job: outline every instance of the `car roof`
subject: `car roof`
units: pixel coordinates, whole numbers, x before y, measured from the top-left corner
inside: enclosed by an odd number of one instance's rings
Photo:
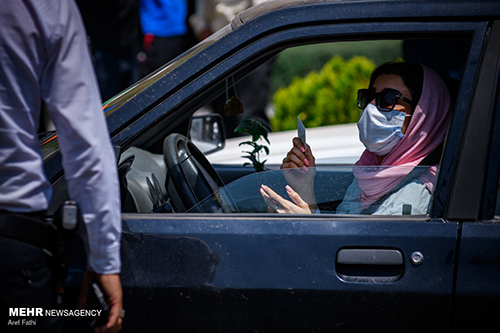
[[[234,17],[231,23],[231,28],[234,30],[243,25],[257,18],[269,13],[293,7],[321,4],[338,6],[337,15],[333,14],[330,20],[345,19],[343,20],[360,18],[360,13],[368,18],[377,18],[384,19],[398,17],[406,18],[419,17],[491,17],[500,15],[500,2],[497,0],[422,0],[418,1],[412,0],[349,0],[345,1],[329,0],[269,0],[260,3],[240,13]],[[350,10],[346,12],[342,8],[349,8]]]

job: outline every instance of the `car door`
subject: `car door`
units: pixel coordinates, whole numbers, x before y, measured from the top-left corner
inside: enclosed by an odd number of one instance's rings
[[[498,149],[500,142],[500,110],[498,105],[499,99],[500,22],[495,21],[490,28],[488,41],[482,58],[480,74],[478,78],[462,155],[457,165],[457,175],[458,181],[448,211],[449,220],[460,221],[460,238],[457,261],[456,296],[455,294],[456,309],[455,314],[456,328],[465,331],[497,326],[496,311],[500,296],[500,241],[499,199],[498,192],[499,186],[498,177],[500,166],[500,157]]]
[[[364,216],[247,214],[123,214],[123,282],[126,306],[130,310],[128,330],[153,330],[162,322],[172,331],[215,331],[222,332],[243,331],[392,331],[450,331],[453,320],[458,240],[463,229],[460,220],[446,219],[456,170],[454,158],[460,151],[466,125],[472,89],[474,85],[487,24],[483,22],[449,22],[423,23],[413,22],[404,26],[405,32],[474,32],[457,105],[447,141],[440,175],[431,214],[427,216]],[[210,72],[210,77],[215,77],[262,53],[267,52],[288,40],[294,43],[313,37],[332,35],[332,31],[350,39],[356,34],[395,34],[401,31],[401,24],[383,22],[375,24],[337,24],[333,27],[318,26],[280,31],[254,42]],[[210,81],[202,76],[199,80]]]
[[[260,218],[215,216],[211,217],[187,216],[183,219],[167,219],[155,215],[140,220],[124,215],[125,228],[123,236],[123,282],[126,298],[125,303],[130,310],[130,328],[154,329],[158,324],[157,320],[168,313],[168,326],[175,331],[302,331],[323,329],[344,331],[385,330],[390,327],[398,331],[406,331],[414,329],[418,331],[447,330],[451,322],[453,273],[458,224],[399,218],[382,221],[349,221],[326,217]],[[415,323],[414,316],[427,319]]]

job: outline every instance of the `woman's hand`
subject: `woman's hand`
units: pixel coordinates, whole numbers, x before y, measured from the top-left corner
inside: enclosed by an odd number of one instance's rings
[[[293,190],[288,184],[286,187],[287,193],[294,203],[291,202],[283,198],[266,185],[261,185],[260,191],[263,198],[268,207],[267,212],[285,213],[306,214],[310,214],[312,213],[308,203],[303,200],[298,193]]]
[[[293,147],[287,154],[280,167],[288,183],[297,191],[302,194],[302,190],[306,187],[312,188],[312,184],[316,173],[316,169],[315,158],[312,153],[310,146],[303,147],[301,140],[296,137],[293,140]]]
[[[309,167],[315,167],[315,159],[311,151],[310,146],[306,144],[306,147],[303,146],[301,140],[297,137],[293,138],[293,145],[292,149],[288,152],[286,157],[284,158],[280,168],[283,169],[295,168],[300,169],[307,171]]]

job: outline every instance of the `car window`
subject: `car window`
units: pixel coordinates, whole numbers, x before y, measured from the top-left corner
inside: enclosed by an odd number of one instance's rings
[[[221,114],[228,139],[223,150],[207,155],[210,162],[217,164],[242,164],[248,161],[242,152],[241,142],[246,141],[242,133],[233,132],[245,115],[270,124],[272,130],[269,134],[269,154],[262,153],[261,160],[266,160],[268,164],[279,164],[290,148],[291,140],[296,134],[297,125],[295,117],[299,116],[307,129],[309,143],[313,149],[318,164],[353,164],[365,149],[359,140],[359,133],[355,125],[361,113],[356,104],[357,89],[367,88],[372,70],[383,63],[404,61],[424,64],[435,71],[445,81],[453,101],[455,101],[463,72],[468,51],[468,44],[461,40],[451,39],[412,39],[410,40],[376,40],[324,43],[298,46],[285,49],[265,64],[256,69],[235,85],[233,77],[226,79],[226,90],[216,98],[196,112],[200,114],[213,112]],[[241,101],[244,113],[227,115],[225,105],[233,95]],[[433,45],[430,49],[422,45]],[[255,75],[259,80],[252,79]]]
[[[269,134],[269,154],[261,154],[261,160],[267,160],[267,164],[279,164],[290,148],[291,140],[296,135],[297,123],[295,117],[299,116],[307,129],[308,142],[313,149],[318,164],[352,164],[358,159],[364,149],[359,139],[358,131],[355,124],[359,120],[360,111],[356,105],[356,96],[358,88],[367,88],[371,72],[378,64],[403,60],[404,40],[381,40],[375,41],[337,42],[297,46],[283,50],[271,60],[260,66],[235,85],[232,78],[227,79],[227,90],[197,112],[201,113],[214,112],[222,115],[227,136],[225,149],[207,156],[211,162],[217,164],[243,164],[246,160],[241,159],[245,146],[241,147],[240,143],[247,140],[234,130],[245,116],[260,119],[271,125],[272,130]],[[227,115],[224,106],[232,96],[238,97],[243,105],[244,114]]]
[[[367,41],[320,43],[287,48],[272,57],[245,76],[232,75],[225,78],[223,85],[207,87],[199,102],[195,97],[190,101],[199,107],[192,114],[218,113],[224,117],[225,132],[235,137],[227,139],[223,149],[206,157],[227,185],[197,204],[179,210],[169,203],[179,194],[169,193],[168,184],[170,179],[162,152],[151,147],[164,147],[165,135],[159,135],[122,153],[120,163],[120,175],[122,186],[122,212],[137,212],[141,213],[160,212],[170,213],[181,212],[268,213],[269,205],[265,206],[259,188],[263,183],[287,199],[285,178],[280,171],[269,171],[255,174],[248,154],[254,149],[244,144],[250,138],[233,131],[243,117],[250,115],[255,105],[260,105],[272,130],[268,135],[269,143],[261,140],[255,144],[268,147],[269,155],[264,150],[257,154],[268,170],[276,170],[292,146],[292,138],[297,136],[297,115],[307,128],[307,142],[311,147],[317,162],[315,185],[318,207],[313,213],[332,214],[426,215],[429,211],[437,169],[433,170],[432,181],[414,177],[397,190],[390,192],[404,176],[383,185],[384,191],[369,193],[360,190],[354,165],[366,148],[359,140],[358,122],[361,112],[356,103],[358,89],[368,88],[371,72],[382,63],[411,61],[425,64],[443,78],[450,92],[452,103],[455,101],[464,69],[468,48],[466,39],[449,39],[371,40]],[[255,73],[267,75],[267,94],[263,104],[252,94],[257,84],[244,86],[240,84]],[[243,114],[224,108],[234,97],[242,102]],[[230,198],[229,204],[212,205],[216,197]],[[420,46],[427,41],[436,47],[424,49]],[[364,198],[370,205],[360,204],[360,196]],[[224,165],[235,167],[228,172]]]
[[[315,174],[314,191],[316,195],[317,209],[312,212],[318,214],[363,214],[386,215],[426,215],[431,202],[431,195],[428,190],[433,184],[431,174],[433,170],[428,167],[384,167],[376,166],[362,167],[340,166],[311,168],[306,172]],[[287,213],[285,206],[278,200],[266,201],[261,192],[262,184],[273,190],[279,197],[288,202],[293,203],[293,199],[287,192],[286,186],[290,183],[287,178],[298,184],[294,188],[300,193],[302,186],[307,183],[302,179],[309,177],[299,170],[275,170],[252,174],[239,179],[227,185],[203,200],[199,204],[187,211],[193,213],[209,212],[232,213]],[[382,184],[371,181],[365,176],[376,174],[388,177],[396,177],[389,182],[395,185],[384,189]],[[361,193],[360,182],[363,188],[379,186],[381,195],[367,199],[365,194]],[[410,174],[405,177],[399,175]]]

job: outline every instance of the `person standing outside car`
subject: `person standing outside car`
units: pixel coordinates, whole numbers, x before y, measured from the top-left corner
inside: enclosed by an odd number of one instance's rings
[[[80,14],[73,0],[5,0],[0,7],[0,254],[0,307],[2,322],[8,314],[8,308],[34,308],[51,309],[55,307],[54,273],[51,269],[50,259],[40,247],[21,240],[27,235],[37,237],[34,230],[44,223],[43,217],[51,198],[51,186],[44,173],[42,156],[37,133],[43,103],[55,125],[70,199],[78,203],[84,222],[80,227],[80,234],[86,247],[87,267],[79,303],[80,308],[85,305],[88,280],[95,280],[101,285],[110,309],[109,322],[95,330],[103,332],[118,332],[122,323],[122,292],[119,275],[121,267],[120,252],[121,223],[119,190],[115,156],[101,105],[101,100]],[[34,332],[55,332],[61,329],[61,318],[37,316]],[[9,329],[6,321],[0,324],[0,330]]]
[[[358,90],[358,107],[363,110],[357,125],[361,142],[365,145],[366,149],[354,166],[353,171],[355,178],[345,193],[344,198],[336,210],[336,214],[374,214],[385,215],[426,214],[434,187],[437,174],[441,145],[445,137],[450,119],[451,101],[449,92],[443,80],[431,69],[421,64],[399,63],[389,63],[380,66],[372,73],[369,88]],[[283,213],[315,213],[317,208],[314,190],[315,160],[310,147],[303,147],[299,139],[294,137],[293,142],[294,146],[283,160],[281,167],[288,182],[287,192],[294,203],[284,199],[264,184],[260,191],[271,212]],[[421,165],[431,166],[419,173],[416,167]],[[385,166],[380,168],[365,168],[372,166]]]

